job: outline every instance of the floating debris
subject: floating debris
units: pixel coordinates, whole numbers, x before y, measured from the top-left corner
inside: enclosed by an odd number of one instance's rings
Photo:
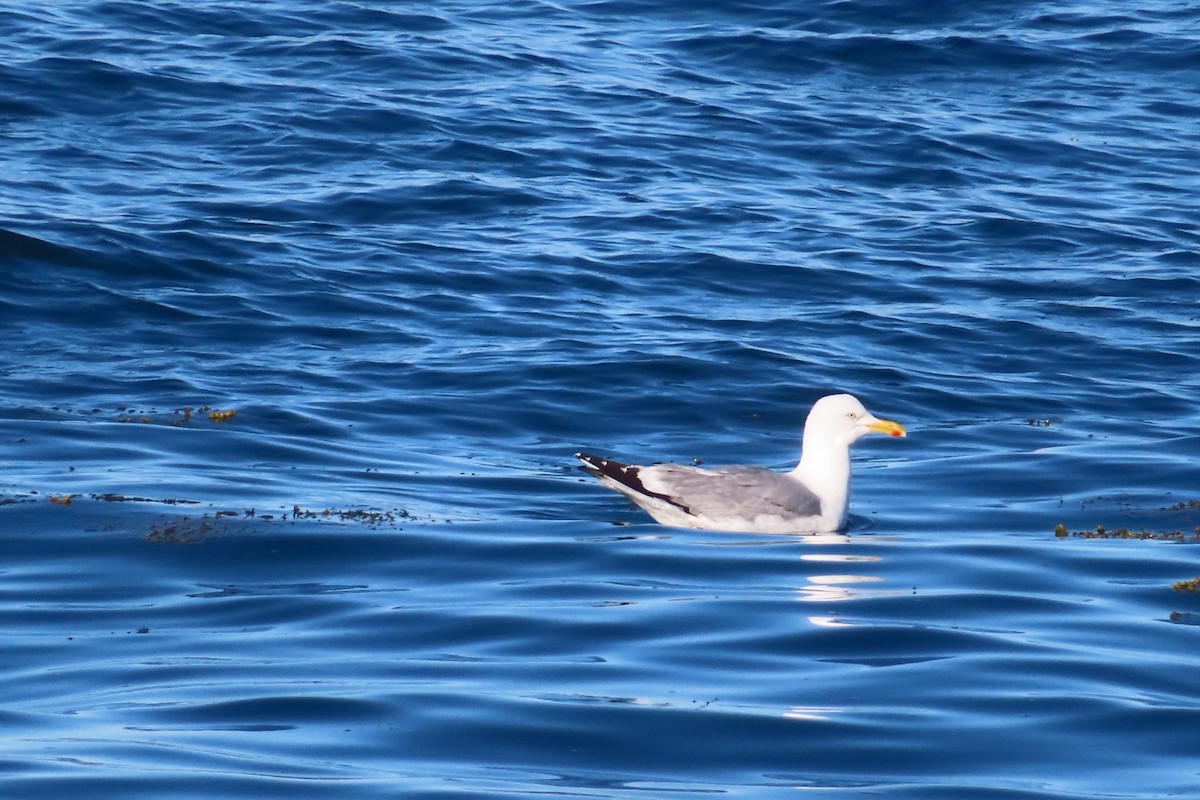
[[[1191,534],[1180,530],[1166,531],[1133,530],[1126,528],[1108,529],[1102,524],[1098,524],[1093,530],[1069,531],[1065,525],[1060,523],[1054,527],[1055,536],[1061,538],[1069,536],[1077,538],[1094,539],[1125,539],[1170,541],[1180,543],[1200,543],[1200,525]]]
[[[1165,510],[1173,512],[1187,510],[1200,510],[1200,500],[1191,499],[1191,500],[1182,501],[1166,508]]]
[[[224,526],[218,528],[207,514],[196,520],[186,517],[169,522],[151,524],[145,539],[150,542],[181,545],[195,544],[223,534],[227,531]]]
[[[55,506],[77,506],[81,503],[130,503],[154,506],[205,506],[203,511],[197,510],[200,516],[165,516],[150,525],[144,538],[151,542],[177,544],[192,544],[227,534],[248,532],[261,526],[312,521],[329,524],[362,525],[375,530],[386,528],[397,530],[405,523],[436,520],[419,517],[404,509],[342,508],[325,507],[319,510],[304,508],[297,504],[279,507],[277,512],[250,507],[221,508],[198,500],[172,497],[158,498],[111,493],[55,494],[32,491],[23,494],[0,497],[0,507],[22,503],[48,503]]]
[[[3,506],[29,502],[37,502],[33,497],[5,497],[0,499],[0,506]]]
[[[378,529],[385,526],[398,529],[401,522],[416,519],[407,510],[343,509],[326,508],[319,511],[304,509],[294,504],[290,514],[286,512],[279,515],[261,513],[254,509],[230,510],[212,510],[197,518],[187,517],[151,524],[145,539],[150,542],[173,544],[195,544],[215,537],[229,535],[231,522],[237,525],[232,531],[248,530],[247,525],[303,521],[310,520],[329,522],[362,524],[372,529]]]
[[[1193,592],[1200,591],[1200,576],[1189,580],[1178,581],[1173,584],[1173,589],[1178,592]]]
[[[237,414],[236,409],[218,410],[206,404],[197,408],[186,406],[163,412],[156,409],[132,409],[128,406],[117,406],[118,415],[114,421],[126,423],[169,425],[179,427],[191,424],[193,420],[193,411],[205,415],[210,422],[217,423],[226,422]],[[98,408],[89,413],[99,413]]]
[[[199,505],[200,501],[177,498],[172,498],[156,499],[144,497],[132,496],[126,496],[112,493],[98,494],[93,493],[88,496],[93,500],[107,502],[125,502],[148,503],[156,503],[170,505]]]
[[[344,522],[358,522],[373,527],[378,527],[385,524],[395,525],[398,521],[413,519],[408,511],[401,509],[384,511],[365,509],[334,509],[326,508],[320,511],[304,509],[294,504],[291,515],[292,520],[311,519],[334,519]]]

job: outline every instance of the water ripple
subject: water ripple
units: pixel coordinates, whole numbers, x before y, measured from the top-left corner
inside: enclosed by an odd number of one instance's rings
[[[700,10],[628,0],[403,9],[303,2],[208,6],[110,1],[75,7],[0,6],[0,118],[7,154],[0,204],[0,459],[1,618],[6,649],[2,794],[17,797],[310,797],[738,794],[979,798],[1174,797],[1195,795],[1195,546],[1200,352],[1195,105],[1196,10],[1188,5],[824,2],[801,10],[775,2],[718,2]],[[574,471],[570,454],[582,446],[633,459],[794,465],[806,407],[828,390],[852,391],[911,430],[907,441],[859,444],[850,530],[818,538],[758,537],[663,529]]]

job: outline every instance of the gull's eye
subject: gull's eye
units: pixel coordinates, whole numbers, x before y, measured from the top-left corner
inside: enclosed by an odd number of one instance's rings
[[[856,412],[851,412],[847,414],[848,418],[852,420],[857,419],[858,415]]]

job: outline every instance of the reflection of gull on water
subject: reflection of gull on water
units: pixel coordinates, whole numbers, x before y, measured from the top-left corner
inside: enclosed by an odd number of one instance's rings
[[[581,469],[598,478],[601,485],[624,494],[662,524],[679,527],[762,533],[805,533],[837,531],[847,527],[850,479],[850,445],[871,431],[904,437],[905,429],[898,423],[874,417],[850,394],[824,396],[813,405],[804,428],[801,460],[796,468],[786,474],[758,467],[734,466],[709,469],[673,464],[633,466],[584,453],[575,454],[585,464]]]
[[[882,577],[844,573],[812,575],[808,576],[808,583],[798,590],[800,602],[825,602],[849,600],[867,595],[890,594],[898,593],[893,590],[883,590],[866,588],[862,584],[877,584],[885,581]],[[849,564],[862,563],[876,563],[881,560],[878,556],[835,553],[806,553],[799,558],[804,562]],[[839,624],[837,620],[826,617],[810,618],[818,626],[835,626]]]
[[[884,578],[876,576],[844,575],[817,575],[808,577],[809,584],[800,589],[801,596],[800,600],[806,602],[823,602],[849,600],[861,596],[865,593],[855,588],[860,584],[884,582]]]

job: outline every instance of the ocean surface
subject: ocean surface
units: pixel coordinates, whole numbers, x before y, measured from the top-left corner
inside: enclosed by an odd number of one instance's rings
[[[1200,335],[1200,11],[1194,3],[723,0],[702,4],[616,0],[415,3],[285,1],[20,3],[0,3],[0,798],[86,798],[838,798],[1024,800],[1200,797],[1200,590]],[[795,465],[808,406],[829,391],[852,391],[876,414],[905,423],[910,437],[858,443],[850,527],[843,535],[777,536],[666,529],[574,468],[577,449],[628,460]]]

